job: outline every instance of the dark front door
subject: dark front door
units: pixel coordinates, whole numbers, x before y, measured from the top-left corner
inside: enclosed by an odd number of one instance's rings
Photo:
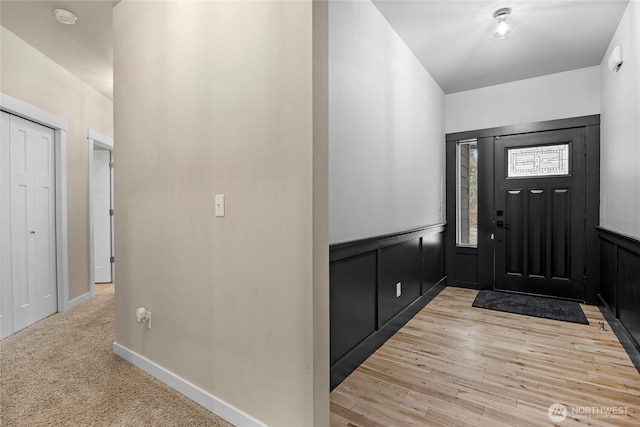
[[[495,144],[495,289],[581,300],[585,299],[584,273],[585,269],[585,132],[582,128],[500,137]]]

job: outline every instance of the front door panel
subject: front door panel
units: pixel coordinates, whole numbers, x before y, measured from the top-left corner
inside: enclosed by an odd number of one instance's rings
[[[585,144],[584,129],[570,129],[502,137],[496,140],[495,151],[495,244],[496,256],[495,289],[581,300],[585,298],[584,280],[585,244]]]

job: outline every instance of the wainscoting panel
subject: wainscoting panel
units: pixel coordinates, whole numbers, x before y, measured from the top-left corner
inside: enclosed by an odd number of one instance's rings
[[[378,326],[381,327],[403,309],[420,296],[421,292],[421,246],[420,239],[415,239],[380,249],[379,260],[380,266],[378,290],[378,311],[379,315]],[[397,296],[398,286],[401,294]]]
[[[422,293],[424,294],[440,282],[445,275],[445,266],[444,237],[444,233],[435,233],[435,232],[422,237],[422,264],[423,268],[422,279]]]
[[[640,351],[640,240],[598,227],[598,232],[600,240],[601,276],[599,297],[604,306],[602,309],[607,310],[632,341],[636,354],[631,354],[630,349],[626,348],[632,359],[638,360],[637,352]]]
[[[462,287],[477,288],[478,276],[478,257],[476,248],[466,248],[462,247],[457,249],[457,251],[453,256],[455,257],[456,273],[456,279],[455,283],[450,283],[450,285]]]
[[[330,246],[330,334],[331,390],[343,380],[444,288],[445,255],[444,238],[445,225],[436,225],[398,233]],[[401,283],[401,296],[396,296],[397,283]]]
[[[377,329],[376,296],[376,252],[370,252],[331,263],[330,280],[331,285],[330,296],[330,335],[331,339],[330,360],[332,364],[343,356]]]
[[[612,311],[616,311],[617,303],[616,298],[617,294],[616,259],[616,244],[606,239],[600,239],[600,248],[601,256],[600,260],[601,266],[600,295],[606,304]]]
[[[640,348],[640,251],[633,252],[621,246],[618,250],[618,317],[636,343]]]

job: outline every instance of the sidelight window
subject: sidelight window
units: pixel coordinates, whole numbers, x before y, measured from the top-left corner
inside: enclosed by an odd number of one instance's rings
[[[477,140],[460,141],[457,146],[457,220],[457,244],[460,246],[477,246],[478,222],[478,167],[477,169],[478,161]]]

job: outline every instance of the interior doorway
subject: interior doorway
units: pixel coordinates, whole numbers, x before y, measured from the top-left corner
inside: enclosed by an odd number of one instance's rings
[[[91,187],[93,209],[94,251],[94,277],[95,283],[112,283],[112,266],[111,215],[112,211],[111,202],[111,151],[97,148],[93,151],[92,172],[92,189]]]
[[[114,209],[113,204],[113,140],[89,128],[87,137],[89,148],[89,183],[90,219],[89,223],[90,249],[90,287],[91,297],[96,293],[95,283],[112,283],[114,279],[113,228]]]

